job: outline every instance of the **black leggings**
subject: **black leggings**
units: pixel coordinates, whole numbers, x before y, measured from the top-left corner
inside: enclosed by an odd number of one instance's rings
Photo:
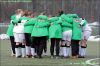
[[[76,56],[79,55],[79,41],[81,40],[72,40],[71,42],[71,46],[72,50],[71,48],[72,52],[72,56]]]
[[[25,36],[26,46],[31,46],[32,41],[31,40],[31,33],[25,33]]]
[[[16,43],[14,41],[14,36],[10,36],[11,47],[12,49],[13,54],[15,54],[15,47]]]
[[[36,50],[37,55],[40,56],[42,55],[43,49],[45,45],[47,38],[48,37],[45,36],[41,37],[31,37],[33,38],[32,41],[33,39],[32,43]],[[34,43],[33,44],[33,42],[34,42]]]
[[[58,38],[51,38],[51,41],[50,52],[53,57],[54,53],[54,46],[56,46],[56,56],[59,56],[59,51],[60,39]]]
[[[47,50],[47,39],[45,39],[46,41],[44,43],[44,48],[43,49],[46,54]]]

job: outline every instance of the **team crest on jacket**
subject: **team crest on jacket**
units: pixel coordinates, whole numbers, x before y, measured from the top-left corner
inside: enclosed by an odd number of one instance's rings
[[[75,19],[74,22],[79,22],[79,20],[77,19]]]

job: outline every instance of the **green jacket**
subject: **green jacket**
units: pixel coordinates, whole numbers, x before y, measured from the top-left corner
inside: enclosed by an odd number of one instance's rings
[[[40,15],[38,16],[33,28],[31,36],[38,37],[44,36],[48,36],[48,28],[49,24],[47,16],[43,15]]]
[[[49,23],[50,21],[51,26],[50,24],[49,31],[49,38],[62,38],[62,31],[60,23],[61,25],[61,18],[57,17],[52,17],[51,19],[50,17]]]
[[[62,16],[61,14],[62,21],[62,25],[61,23],[62,29],[63,33],[65,31],[72,30],[72,28],[73,18],[66,16],[68,15],[63,14]]]
[[[79,18],[77,18],[73,20],[73,24],[72,35],[72,40],[81,40],[82,38],[82,28],[80,27],[80,23]]]
[[[11,22],[7,30],[7,35],[9,36],[13,36],[13,31],[14,25],[12,24],[12,20],[13,22],[16,21],[16,15],[12,15],[11,18]]]
[[[24,29],[25,33],[32,33],[33,27],[36,21],[36,18],[31,18],[29,21],[24,24]]]

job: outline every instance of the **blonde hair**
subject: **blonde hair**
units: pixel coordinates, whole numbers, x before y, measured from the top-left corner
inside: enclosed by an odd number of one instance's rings
[[[24,11],[22,9],[18,9],[14,12],[17,14],[18,14],[22,11]]]

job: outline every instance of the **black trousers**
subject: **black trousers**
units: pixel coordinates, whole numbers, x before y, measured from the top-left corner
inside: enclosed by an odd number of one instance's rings
[[[26,46],[31,46],[32,43],[31,38],[31,33],[25,33],[25,38]]]
[[[54,47],[56,47],[56,56],[59,56],[59,50],[60,46],[59,48],[60,43],[60,39],[58,38],[51,38],[51,41],[50,52],[53,57],[54,53]]]
[[[34,46],[36,50],[37,55],[40,57],[42,55],[44,46],[45,46],[45,41],[46,43],[47,37],[45,36],[41,37],[33,37],[32,45],[33,44],[34,44]],[[33,43],[33,42],[34,42],[35,43]]]
[[[72,56],[76,56],[79,55],[79,41],[81,40],[73,40],[72,39],[71,44]]]
[[[43,49],[46,54],[47,50],[47,38],[46,41],[44,43],[44,48]]]
[[[10,36],[11,48],[14,55],[15,53],[15,47],[16,43],[14,41],[14,36]]]

